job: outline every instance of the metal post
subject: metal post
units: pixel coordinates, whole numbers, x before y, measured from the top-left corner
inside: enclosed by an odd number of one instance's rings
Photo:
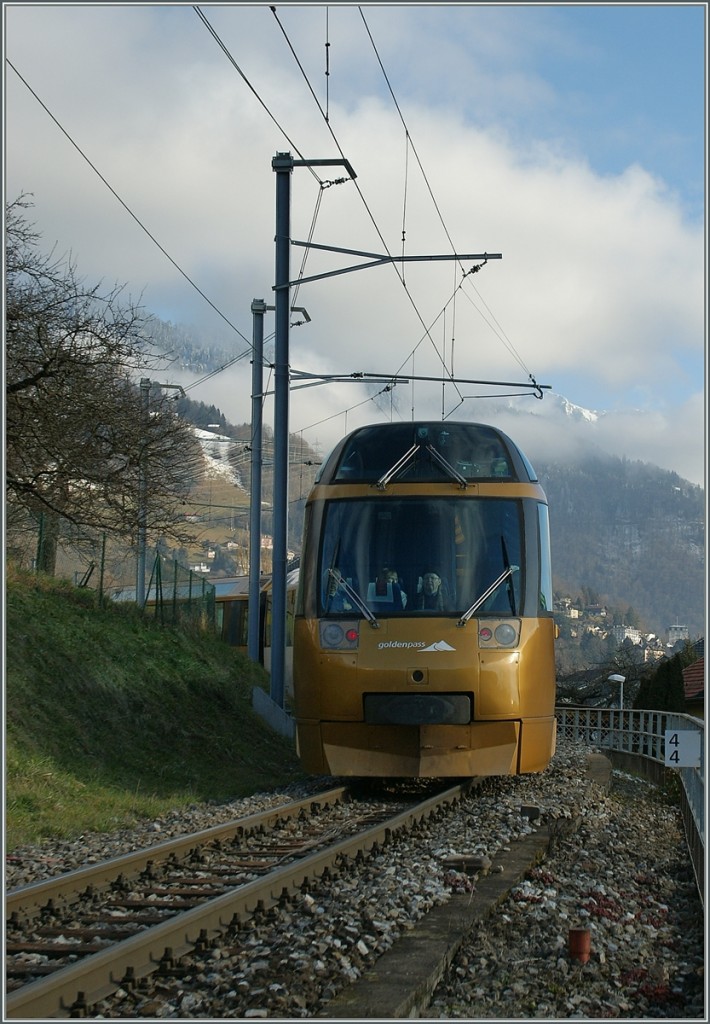
[[[290,237],[291,174],[295,166],[344,166],[352,180],[357,176],[347,159],[294,160],[290,153],[278,152],[272,160],[272,168],[276,174],[275,294],[276,298],[274,389],[275,400],[274,427],[273,569],[272,574],[271,699],[282,708],[284,704],[286,629],[286,575],[288,523],[289,405],[290,368],[289,354],[290,280],[290,244],[304,244],[314,248],[325,248],[343,252],[354,252],[350,250],[297,242]],[[356,253],[363,256],[375,257],[370,263],[308,278],[301,278],[300,283],[322,279],[366,266],[375,266],[390,262],[396,258],[369,253]],[[453,254],[444,256],[398,257],[401,261],[418,260],[460,260],[469,256]],[[479,255],[485,260],[502,256],[484,253]]]
[[[144,466],[145,450],[140,452],[139,469],[138,496],[138,550],[136,596],[136,603],[139,608],[143,608],[145,604],[146,537],[146,493],[147,489],[146,474]],[[148,423],[149,397],[151,382],[149,378],[142,378],[140,382],[142,426]],[[144,439],[144,431],[141,431],[141,443]]]
[[[267,308],[263,299],[253,299],[251,307],[253,318],[252,390],[251,419],[251,474],[248,621],[248,657],[254,661],[259,661],[260,576],[261,566],[261,503],[262,481],[262,427],[264,315]]]
[[[277,153],[271,163],[276,175],[275,299],[274,445],[273,546],[271,668],[270,696],[279,707],[284,707],[286,624],[286,576],[288,520],[289,376],[290,262],[290,196],[293,161],[290,153]]]
[[[39,572],[43,562],[45,535],[45,517],[43,512],[40,512],[38,540],[34,567],[35,572]]]
[[[100,563],[99,587],[98,596],[98,602],[100,607],[102,607],[104,603],[104,585],[105,575],[106,547],[107,539],[106,532],[102,532],[102,537]]]

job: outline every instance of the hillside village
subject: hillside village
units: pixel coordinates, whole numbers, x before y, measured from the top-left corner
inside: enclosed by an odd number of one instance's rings
[[[556,598],[554,605],[555,616],[562,633],[568,640],[580,642],[586,637],[592,637],[599,641],[611,643],[616,647],[625,644],[637,648],[637,661],[644,664],[659,660],[691,638],[688,626],[683,624],[668,624],[664,636],[645,631],[638,626],[638,618],[631,608],[633,624],[619,620],[622,616],[606,605],[597,603],[586,604],[580,599],[575,600],[569,596]]]

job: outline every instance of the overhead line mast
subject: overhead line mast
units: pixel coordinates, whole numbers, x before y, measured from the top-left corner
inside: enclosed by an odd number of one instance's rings
[[[319,280],[367,267],[397,262],[476,259],[502,259],[502,254],[490,254],[427,256],[385,256],[328,246],[293,242],[290,237],[291,174],[294,167],[343,166],[354,181],[356,174],[347,159],[294,159],[289,152],[278,152],[271,162],[276,176],[275,293],[275,346],[274,379],[275,408],[274,415],[274,463],[272,613],[272,655],[270,695],[276,705],[283,709],[285,692],[286,604],[286,582],[288,514],[288,458],[290,365],[289,346],[290,290],[294,284]],[[298,283],[290,280],[290,244],[308,245],[336,252],[346,252],[371,258],[371,262],[302,279]]]

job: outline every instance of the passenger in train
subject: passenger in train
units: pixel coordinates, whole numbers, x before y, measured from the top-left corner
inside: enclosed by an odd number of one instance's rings
[[[333,569],[329,574],[328,582],[326,592],[326,604],[329,611],[334,612],[342,611],[347,612],[353,611],[354,606],[349,599],[345,588],[340,582],[348,583],[338,569]]]
[[[378,573],[375,581],[369,584],[367,598],[368,604],[376,609],[399,610],[405,610],[407,603],[407,596],[400,586],[398,571],[385,565]]]
[[[442,611],[445,610],[445,602],[441,576],[435,571],[431,570],[424,573],[422,577],[421,589],[417,592],[416,607],[419,609],[438,610]]]

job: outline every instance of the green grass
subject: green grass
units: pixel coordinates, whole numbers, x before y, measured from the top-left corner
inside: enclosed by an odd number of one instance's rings
[[[303,778],[292,744],[271,731],[251,709],[251,692],[254,685],[268,689],[268,678],[261,668],[210,635],[196,630],[162,627],[123,607],[96,608],[94,594],[48,578],[8,572],[6,583],[6,850],[48,837],[73,837],[88,831],[115,829],[197,801],[235,799]]]

